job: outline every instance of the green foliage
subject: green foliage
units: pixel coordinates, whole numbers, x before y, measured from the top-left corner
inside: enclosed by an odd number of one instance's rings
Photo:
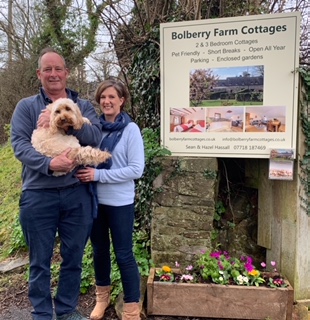
[[[156,130],[159,128],[160,120],[160,67],[159,60],[160,56],[159,37],[159,25],[153,27],[148,34],[148,39],[142,43],[132,48],[133,62],[128,71],[128,77],[131,79],[129,88],[132,96],[132,104],[134,107],[134,112],[136,115],[135,120],[140,128],[152,128]]]
[[[142,130],[142,134],[144,142],[145,151],[146,165],[147,166],[151,164],[156,164],[156,167],[158,167],[158,163],[157,158],[160,157],[166,156],[171,154],[170,151],[160,146],[160,132],[159,128],[155,129],[150,128],[146,128]],[[155,175],[159,174],[160,170],[155,172]]]
[[[204,176],[206,179],[210,179],[212,180],[217,178],[217,172],[213,170],[205,169],[204,172]]]
[[[211,232],[211,239],[212,243],[213,243],[218,240],[219,235],[219,231],[215,229],[214,228]]]
[[[310,121],[309,117],[310,109],[309,111],[310,91],[310,69],[302,68],[298,70],[303,80],[304,90],[301,90],[301,94],[300,103],[301,106],[300,111],[300,117],[302,126],[302,130],[305,137],[305,152],[300,162],[301,173],[299,177],[304,190],[304,195],[301,194],[301,206],[307,213],[310,217],[310,203],[309,194],[310,186],[309,188],[310,174],[310,169],[309,165],[310,161]]]
[[[20,223],[19,222],[19,216],[16,216],[14,223],[12,227],[12,233],[10,239],[10,244],[7,248],[7,255],[11,255],[19,251],[23,251],[27,250],[27,246],[25,240]]]
[[[58,49],[63,55],[66,58],[69,68],[73,68],[83,64],[86,57],[95,49],[96,43],[96,36],[99,25],[99,19],[100,13],[106,6],[105,2],[95,7],[94,1],[88,0],[85,3],[87,10],[78,8],[71,7],[72,1],[69,0],[64,2],[59,0],[55,0],[53,1],[44,1],[43,6],[37,6],[36,10],[41,13],[43,24],[40,34],[34,37],[33,41],[35,50],[39,52],[43,47],[53,47]]]
[[[147,276],[149,275],[150,263],[150,241],[149,234],[145,231],[139,230],[141,231],[136,231],[133,236],[134,244],[133,250],[138,266],[140,275],[143,276]]]
[[[215,206],[214,220],[219,221],[220,221],[223,215],[226,211],[226,210],[222,201],[218,201]]]
[[[84,252],[83,260],[82,264],[82,268],[81,283],[80,292],[83,294],[87,293],[91,287],[95,284],[94,276],[93,257],[93,252],[92,247],[90,241],[89,241],[86,246]]]
[[[160,146],[160,134],[159,129],[146,128],[142,130],[142,134],[144,142],[145,156],[145,168],[143,176],[138,180],[136,182],[136,221],[139,223],[140,229],[146,230],[150,230],[151,216],[152,209],[150,205],[152,201],[154,195],[153,184],[154,179],[158,176],[162,169],[159,158],[171,154],[168,150]]]

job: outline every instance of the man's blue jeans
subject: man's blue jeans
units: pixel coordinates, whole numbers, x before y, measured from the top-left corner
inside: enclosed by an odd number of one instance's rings
[[[111,284],[110,274],[111,272],[110,242],[109,229],[117,263],[120,271],[124,294],[124,303],[139,302],[140,296],[140,277],[136,261],[133,254],[133,242],[132,238],[134,222],[134,204],[116,207],[99,204],[98,211],[98,215],[94,222],[91,235],[91,240],[94,253],[94,265],[96,281],[96,285],[101,286],[107,286]]]
[[[54,248],[56,232],[57,232],[60,240],[60,254],[62,258],[61,267],[57,291],[54,300],[55,311],[58,316],[72,312],[76,309],[79,297],[82,260],[85,246],[89,237],[93,221],[92,210],[92,197],[86,184],[80,184],[65,188],[53,189],[25,190],[22,194],[20,204],[20,221],[26,241],[29,247],[30,265],[29,290],[29,298],[34,309],[32,313],[34,320],[49,320],[53,319],[53,307],[50,284],[51,276],[50,266]]]

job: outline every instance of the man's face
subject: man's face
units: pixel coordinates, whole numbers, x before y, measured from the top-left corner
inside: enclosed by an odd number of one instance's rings
[[[56,94],[64,90],[65,90],[68,76],[69,73],[62,58],[56,53],[52,52],[48,52],[43,55],[41,59],[41,64],[40,69],[37,69],[37,76],[46,92],[52,94]]]

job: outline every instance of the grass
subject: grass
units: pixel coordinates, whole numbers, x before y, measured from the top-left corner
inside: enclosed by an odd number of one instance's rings
[[[234,100],[203,100],[202,103],[199,104],[199,106],[206,107],[212,107],[235,106],[242,106],[246,105],[247,106],[255,106],[264,104],[261,102],[251,101],[247,101],[243,102]],[[191,104],[192,106],[192,103]]]
[[[13,239],[12,235],[17,232],[16,227],[18,223],[19,211],[19,199],[21,191],[21,163],[15,158],[10,142],[0,146],[0,201],[0,260],[6,258],[11,252]]]

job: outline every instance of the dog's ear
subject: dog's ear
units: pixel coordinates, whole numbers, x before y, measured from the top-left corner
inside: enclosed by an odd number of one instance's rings
[[[56,125],[55,121],[50,121],[49,128],[50,133],[52,134],[56,134],[58,131],[59,130],[57,126]]]
[[[75,110],[76,116],[76,122],[73,127],[73,128],[77,130],[81,129],[84,123],[83,117],[81,112],[80,109],[76,103],[75,106],[73,110]]]
[[[57,108],[57,106],[54,101],[53,103],[50,104],[46,107],[51,113],[50,121],[49,126],[49,131],[53,134],[55,134],[58,130],[57,126],[56,125],[55,121],[53,121],[54,117],[54,113],[56,108]]]

